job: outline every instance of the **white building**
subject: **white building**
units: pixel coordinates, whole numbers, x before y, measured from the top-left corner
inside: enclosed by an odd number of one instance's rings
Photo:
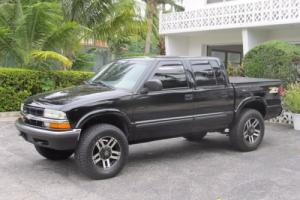
[[[293,43],[300,43],[300,0],[185,0],[186,11],[166,14],[162,14],[160,18],[160,34],[165,36],[166,40],[166,55],[173,55],[202,56],[214,56],[218,57],[226,64],[239,64],[243,55],[260,43],[270,40],[284,40]]]

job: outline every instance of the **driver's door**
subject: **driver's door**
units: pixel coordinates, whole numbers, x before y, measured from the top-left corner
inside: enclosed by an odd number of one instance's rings
[[[160,91],[150,91],[146,94],[137,94],[134,98],[134,106],[133,117],[135,124],[135,140],[149,140],[161,138],[175,137],[186,133],[187,129],[191,127],[193,118],[194,107],[193,98],[193,91],[188,82],[185,68],[183,63],[179,61],[160,61],[157,66],[155,73],[149,79],[160,79],[164,88]]]

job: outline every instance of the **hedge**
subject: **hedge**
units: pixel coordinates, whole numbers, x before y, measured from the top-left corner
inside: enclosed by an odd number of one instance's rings
[[[91,78],[95,74],[91,72],[67,71],[39,71],[23,69],[13,68],[0,68],[0,112],[9,111],[15,111],[19,110],[20,105],[23,100],[29,96],[48,91],[67,87],[82,84],[84,80]]]
[[[285,85],[296,81],[300,74],[297,71],[297,67],[299,67],[300,61],[300,48],[295,45],[286,42],[280,41],[270,41],[259,45],[247,53],[243,61],[246,76],[256,77],[261,78],[277,78],[282,80]]]

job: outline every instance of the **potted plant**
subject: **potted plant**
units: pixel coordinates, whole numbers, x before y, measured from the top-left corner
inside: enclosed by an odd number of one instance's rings
[[[285,94],[284,101],[287,107],[293,114],[293,119],[294,129],[296,130],[300,130],[300,83],[295,83],[289,85],[287,90]]]

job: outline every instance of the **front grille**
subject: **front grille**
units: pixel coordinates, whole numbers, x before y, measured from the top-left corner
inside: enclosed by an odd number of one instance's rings
[[[44,127],[44,125],[42,121],[39,121],[31,119],[26,119],[23,121],[27,124],[34,126],[40,127]]]
[[[44,108],[32,107],[33,106],[24,105],[23,110],[24,116],[25,114],[24,119],[25,117],[24,122],[29,125],[39,127],[44,127],[44,123],[41,121],[34,119],[29,118],[31,117],[26,118],[27,114],[28,116],[31,115],[37,117],[43,117],[44,112]]]
[[[24,114],[30,114],[36,116],[43,116],[44,110],[43,108],[33,107],[24,105],[23,110]]]

